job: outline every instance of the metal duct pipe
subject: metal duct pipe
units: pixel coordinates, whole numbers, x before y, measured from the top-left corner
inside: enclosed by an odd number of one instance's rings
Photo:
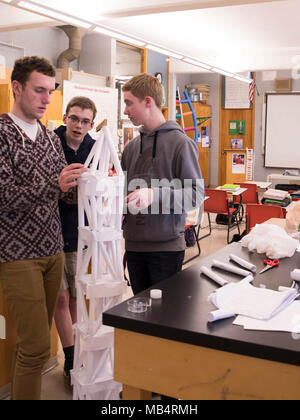
[[[66,68],[70,67],[70,62],[71,62],[78,58],[81,52],[82,48],[82,40],[88,30],[81,28],[75,27],[71,25],[64,25],[58,27],[63,30],[66,34],[70,40],[69,49],[68,49],[61,53],[58,59],[57,66],[59,68]]]

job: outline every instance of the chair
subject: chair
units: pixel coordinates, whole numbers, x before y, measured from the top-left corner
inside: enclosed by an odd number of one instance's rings
[[[228,216],[227,231],[227,243],[229,243],[229,236],[230,228],[236,224],[240,236],[240,229],[238,216],[239,208],[230,208],[229,203],[228,196],[226,191],[218,190],[209,188],[205,188],[205,195],[209,197],[204,203],[204,210],[208,215],[209,224],[210,232],[211,234],[211,226],[210,213],[221,214]]]
[[[297,190],[289,190],[288,192],[291,196],[292,197],[292,201],[299,201],[300,199],[299,189]]]
[[[284,209],[279,206],[268,205],[258,204],[247,204],[246,209],[246,225],[247,233],[251,232],[250,231],[256,224],[260,224],[272,218],[285,218],[285,214]]]
[[[189,228],[192,230],[195,239],[195,243],[197,246],[197,250],[198,248],[197,254],[185,261],[184,261],[183,265],[193,260],[199,256],[200,256],[201,252],[199,241],[202,238],[199,238],[199,234],[201,226],[202,216],[202,207],[196,209],[192,211],[187,213],[187,219],[185,229],[186,232]]]
[[[243,205],[246,204],[259,204],[258,189],[257,185],[256,184],[248,183],[235,183],[235,185],[239,185],[241,189],[242,188],[244,188],[247,190],[244,192],[239,196],[234,196],[233,199],[233,203],[240,206],[241,213],[242,213],[240,217],[240,221],[242,221],[244,214],[244,209]]]

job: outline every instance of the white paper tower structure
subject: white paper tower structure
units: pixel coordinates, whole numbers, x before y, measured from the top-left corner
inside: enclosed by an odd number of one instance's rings
[[[121,226],[123,209],[124,187],[124,177],[108,126],[104,127],[101,131],[85,165],[88,170],[81,178],[78,188],[79,233],[78,246],[76,284],[77,292],[77,323],[74,328],[75,340],[74,368],[72,372],[72,382],[74,386],[74,399],[98,400],[119,399],[120,385],[113,381],[113,328],[102,325],[102,312],[121,302],[121,298],[127,286],[123,276],[121,241],[122,235]],[[110,160],[114,165],[117,175],[112,177],[108,177]],[[85,297],[90,302],[87,309]]]

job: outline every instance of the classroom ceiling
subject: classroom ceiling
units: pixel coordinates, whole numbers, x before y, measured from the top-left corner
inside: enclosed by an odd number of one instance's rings
[[[300,0],[193,0],[112,0],[105,2],[97,0],[74,1],[48,0],[34,0],[34,2],[108,27],[149,42],[232,72],[240,72],[250,70],[292,69],[300,64]],[[21,3],[17,0],[12,0],[12,4],[8,4],[8,0],[0,0],[0,31],[4,31],[49,25],[60,25],[59,21],[23,10],[19,7]],[[177,72],[199,72],[199,68],[171,59],[171,70]]]

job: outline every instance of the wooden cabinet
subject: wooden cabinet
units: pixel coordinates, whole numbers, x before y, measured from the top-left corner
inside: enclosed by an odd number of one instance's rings
[[[47,125],[48,120],[62,120],[63,104],[63,96],[62,91],[55,91],[52,96],[52,99],[41,121],[44,125],[48,126]],[[0,84],[0,114],[10,112],[12,108],[14,102],[11,85],[7,83],[5,84]]]
[[[254,135],[255,113],[255,96],[254,99],[253,107],[246,109],[225,109],[222,105],[222,76],[221,79],[220,88],[219,129],[219,185],[222,185],[226,183],[239,182],[244,182],[246,178],[246,171],[243,173],[234,173],[232,170],[233,166],[232,162],[233,158],[233,152],[240,153],[245,155],[245,162],[247,157],[247,149],[254,149]],[[230,134],[230,123],[233,121],[245,121],[245,130],[240,134]],[[243,143],[242,148],[244,150],[238,150],[232,149],[231,141],[236,139],[242,139]]]
[[[246,178],[247,156],[247,150],[245,149],[241,149],[237,150],[233,149],[225,149],[224,151],[225,163],[225,168],[224,166],[225,172],[225,181],[222,185],[225,183],[230,184],[241,182],[246,182]],[[242,162],[243,166],[246,169],[241,173],[237,172],[236,174],[234,170],[233,170],[235,159],[240,155],[245,158]]]
[[[6,84],[0,84],[0,114],[10,112],[14,102],[12,91],[10,84]]]
[[[209,136],[211,139],[211,119],[209,119],[202,124],[198,126],[200,136],[198,140],[198,145],[199,163],[205,183],[205,186],[209,186],[210,182],[210,147],[203,147],[201,139],[201,127],[208,127],[209,131]],[[195,112],[197,118],[206,118],[211,117],[211,106],[198,102],[193,102],[193,105]],[[184,121],[185,127],[190,127],[194,126],[193,120],[193,116],[185,116]],[[190,112],[189,104],[182,104],[183,113]],[[190,131],[186,133],[190,138],[194,140],[195,136],[195,131]]]
[[[63,115],[63,95],[62,91],[55,91],[54,93],[53,91],[51,102],[48,106],[47,110],[44,115],[41,121],[46,127],[47,125],[48,120],[54,120],[54,121],[58,120],[62,120]]]
[[[162,107],[162,112],[164,116],[164,117],[166,120],[167,122],[169,113],[168,111],[168,107]]]

